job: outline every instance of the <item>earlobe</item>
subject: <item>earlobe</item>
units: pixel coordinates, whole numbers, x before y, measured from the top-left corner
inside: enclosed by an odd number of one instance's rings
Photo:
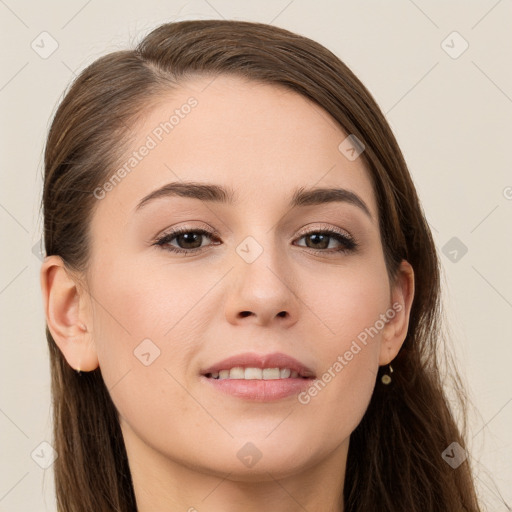
[[[389,315],[389,320],[384,328],[379,360],[379,366],[388,365],[397,355],[407,335],[411,310],[414,297],[414,272],[412,267],[406,260],[402,260],[395,283],[391,291],[391,300],[390,311],[395,313]]]
[[[45,258],[41,268],[40,278],[45,314],[48,327],[53,338],[70,366],[76,370],[85,371],[91,371],[98,367],[98,359],[92,336],[92,328],[88,330],[86,323],[91,327],[91,318],[83,318],[85,308],[84,303],[87,299],[85,292],[80,293],[77,284],[76,279],[72,277],[59,256],[53,255]]]

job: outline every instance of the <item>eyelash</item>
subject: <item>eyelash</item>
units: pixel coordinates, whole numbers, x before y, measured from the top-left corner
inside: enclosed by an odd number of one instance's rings
[[[207,247],[201,247],[193,249],[184,249],[169,245],[165,245],[180,235],[193,233],[206,236],[212,239],[218,239],[217,233],[198,228],[198,229],[181,228],[163,235],[155,241],[152,245],[156,245],[170,252],[183,254],[186,256],[193,256]],[[323,229],[315,230],[302,234],[298,239],[314,234],[328,235],[330,237],[335,239],[342,244],[342,248],[332,250],[324,249],[320,249],[306,248],[316,254],[322,254],[345,253],[354,252],[359,245],[356,240],[342,233],[329,228],[330,229]]]

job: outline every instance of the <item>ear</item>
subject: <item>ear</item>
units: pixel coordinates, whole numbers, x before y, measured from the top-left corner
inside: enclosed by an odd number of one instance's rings
[[[408,329],[410,313],[414,296],[414,272],[412,267],[406,260],[402,260],[395,282],[392,287],[391,292],[391,302],[388,317],[389,319],[384,328],[380,351],[379,364],[381,366],[389,364],[397,355],[406,337]],[[394,311],[394,315],[391,319],[392,311]]]
[[[99,364],[97,355],[92,336],[92,318],[88,313],[88,295],[85,291],[79,292],[82,288],[77,280],[67,269],[61,257],[54,255],[45,258],[42,265],[40,275],[40,281],[47,324],[53,338],[70,366],[76,370],[89,371],[96,369]]]

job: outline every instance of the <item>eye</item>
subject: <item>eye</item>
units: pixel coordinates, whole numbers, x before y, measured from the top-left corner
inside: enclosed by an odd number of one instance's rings
[[[332,229],[323,229],[321,230],[311,231],[302,235],[299,239],[300,240],[304,238],[310,241],[310,244],[306,243],[306,247],[313,249],[315,253],[337,253],[342,252],[342,253],[354,251],[358,245],[358,244],[353,238],[346,234]],[[332,239],[333,240],[342,246],[337,248],[330,247]],[[325,250],[330,248],[334,250]]]
[[[186,255],[192,255],[202,250],[203,248],[201,244],[201,237],[216,238],[214,233],[208,231],[203,229],[197,229],[181,228],[164,235],[158,239],[156,241],[154,245],[160,246],[166,250],[177,253],[182,253]],[[170,243],[175,239],[180,245],[184,245],[186,247],[176,247]]]
[[[180,228],[164,235],[156,240],[154,244],[161,247],[165,250],[190,256],[196,254],[206,248],[202,243],[204,237],[215,240],[217,245],[220,240],[215,232],[208,231],[203,229]],[[347,234],[329,228],[308,232],[301,235],[297,240],[307,239],[310,242],[305,245],[298,245],[301,247],[306,247],[319,254],[345,253],[353,251],[358,247],[358,243],[351,237]],[[336,248],[330,247],[332,240],[340,246]],[[171,242],[176,241],[178,247]]]

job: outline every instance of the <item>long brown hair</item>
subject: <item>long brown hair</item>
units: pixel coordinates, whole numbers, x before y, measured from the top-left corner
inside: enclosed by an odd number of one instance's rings
[[[370,174],[379,207],[379,224],[389,278],[393,281],[402,258],[410,262],[415,272],[415,292],[407,337],[393,364],[392,384],[385,386],[379,381],[384,369],[380,367],[373,396],[362,421],[350,436],[344,491],[345,512],[392,511],[423,512],[480,511],[468,458],[454,470],[441,455],[454,441],[464,448],[466,433],[466,399],[455,367],[450,369],[460,410],[453,411],[443,388],[437,351],[441,338],[440,267],[435,245],[402,153],[389,126],[371,94],[343,62],[323,46],[307,38],[270,25],[242,21],[200,20],[165,24],[152,31],[134,50],[118,51],[102,57],[86,68],[75,80],[56,111],[46,143],[43,200],[45,254],[61,256],[69,270],[83,276],[86,271],[91,247],[89,227],[96,200],[92,192],[112,175],[129,141],[131,127],[152,101],[191,77],[230,74],[265,83],[284,86],[314,101],[329,113],[346,133],[355,135],[366,147],[361,156]],[[128,461],[116,411],[99,369],[79,375],[69,366],[46,327],[50,355],[53,404],[54,444],[59,456],[54,465],[58,510],[68,512],[111,511],[134,512],[136,505]],[[454,414],[459,414],[463,421],[458,427]]]

